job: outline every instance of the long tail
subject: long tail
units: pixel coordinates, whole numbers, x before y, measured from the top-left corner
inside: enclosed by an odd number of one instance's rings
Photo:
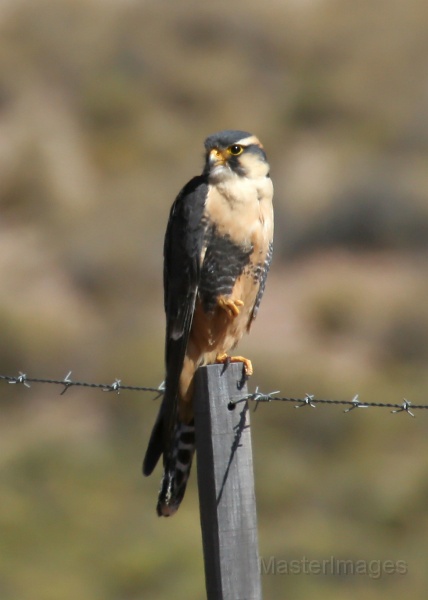
[[[159,516],[171,516],[177,511],[184,496],[191,469],[192,462],[195,449],[195,429],[193,419],[190,424],[178,423],[174,435],[174,444],[172,454],[170,458],[164,456],[164,470],[156,509]]]
[[[156,509],[159,516],[171,516],[177,511],[184,496],[191,468],[195,447],[195,429],[193,419],[188,425],[178,421],[175,428],[172,446],[168,450],[164,448],[164,411],[162,406],[151,435],[143,464],[143,474],[147,476],[151,474],[162,453],[164,470]]]

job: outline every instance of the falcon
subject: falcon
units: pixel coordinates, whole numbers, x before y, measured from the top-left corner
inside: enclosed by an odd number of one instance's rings
[[[171,516],[176,512],[184,496],[195,447],[195,435],[192,403],[194,374],[199,366],[216,363],[242,362],[245,376],[250,376],[254,370],[249,359],[228,354],[237,344],[245,332],[249,331],[258,311],[272,257],[273,225],[273,189],[266,155],[262,145],[256,136],[244,131],[224,130],[209,136],[205,141],[205,164],[202,174],[191,179],[179,193],[171,209],[164,242],[164,305],[166,316],[165,364],[166,370],[164,397],[149,442],[143,464],[143,475],[150,475],[162,454],[164,471],[157,506],[158,516]]]

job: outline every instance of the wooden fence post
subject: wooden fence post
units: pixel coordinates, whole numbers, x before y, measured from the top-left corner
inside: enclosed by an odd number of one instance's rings
[[[230,401],[239,399],[247,394],[247,386],[240,387],[242,376],[242,363],[234,363],[225,369],[223,365],[212,365],[200,368],[196,373],[194,403],[196,435],[198,485],[207,596],[207,600],[261,600],[261,581],[259,564],[257,522],[248,405],[246,401],[239,402],[232,411],[228,407]]]

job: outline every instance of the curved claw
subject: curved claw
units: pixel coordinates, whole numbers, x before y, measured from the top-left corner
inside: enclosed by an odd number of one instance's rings
[[[247,358],[240,356],[229,356],[225,353],[223,354],[218,354],[216,357],[216,363],[223,364],[242,362],[243,364],[244,372],[246,377],[250,377],[253,373],[253,368],[251,360]]]
[[[245,303],[241,300],[232,298],[224,296],[220,296],[217,300],[218,306],[223,309],[227,313],[230,318],[233,318],[239,315],[240,309]]]

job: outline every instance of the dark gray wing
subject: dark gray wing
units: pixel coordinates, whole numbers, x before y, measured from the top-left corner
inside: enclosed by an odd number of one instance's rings
[[[208,189],[206,176],[199,176],[192,179],[181,191],[172,206],[165,237],[164,248],[164,302],[166,317],[166,329],[165,352],[166,371],[165,392],[161,408],[150,439],[143,466],[143,472],[147,475],[152,472],[161,454],[164,453],[164,463],[173,439],[174,428],[177,420],[178,388],[193,317],[200,276],[200,263],[206,226],[203,215]]]
[[[167,368],[168,366],[168,343],[171,339],[176,341],[183,338],[187,341],[186,335],[190,332],[189,316],[192,317],[200,274],[200,263],[205,231],[205,225],[203,221],[203,213],[207,195],[208,187],[205,177],[200,176],[192,179],[182,190],[175,201],[172,207],[165,237],[164,248],[164,300],[167,323],[166,350]]]

